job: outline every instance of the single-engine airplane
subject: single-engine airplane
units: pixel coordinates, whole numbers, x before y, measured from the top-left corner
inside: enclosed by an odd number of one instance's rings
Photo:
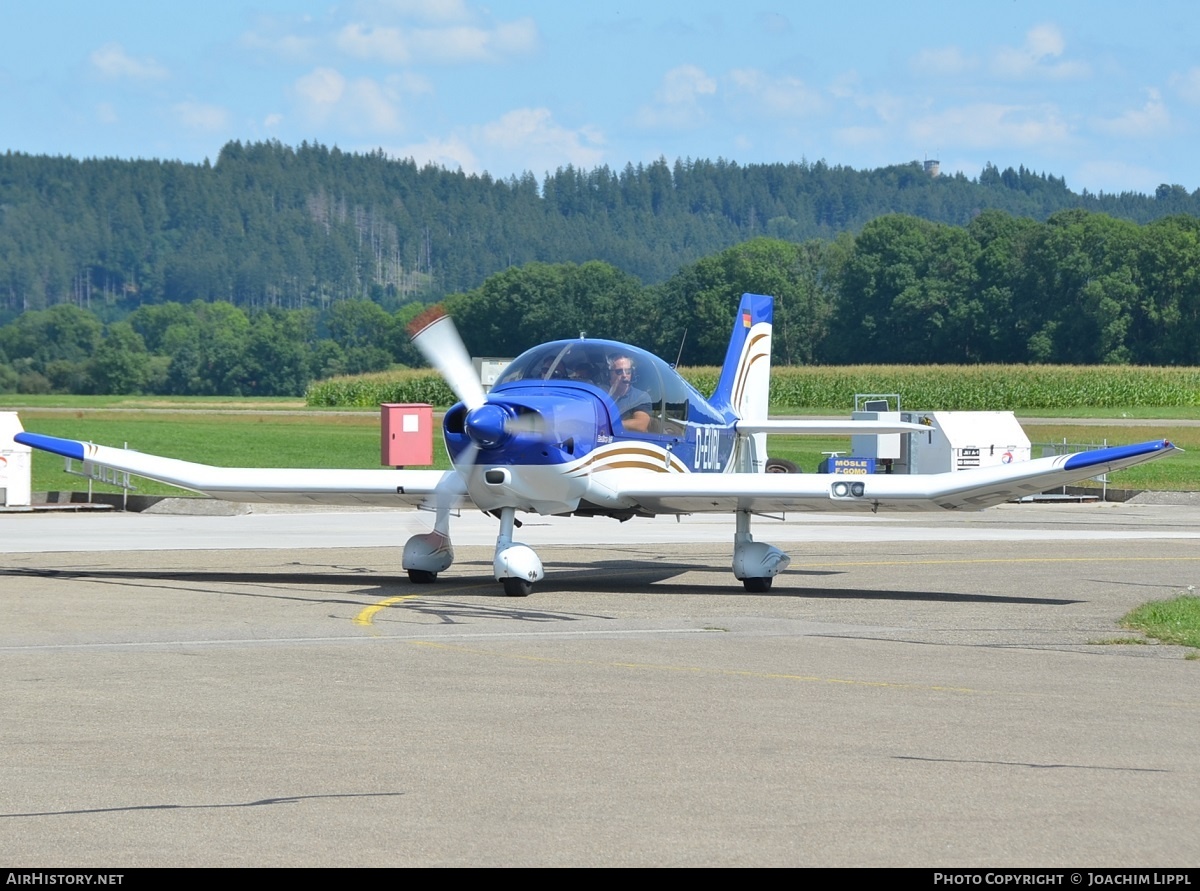
[[[976,510],[1167,455],[1176,447],[1163,440],[997,466],[926,475],[768,474],[766,470],[766,437],[769,433],[840,435],[929,432],[924,426],[896,422],[769,419],[767,410],[773,299],[748,293],[742,297],[718,383],[711,398],[705,398],[666,363],[648,352],[617,342],[588,339],[557,341],[533,348],[512,361],[491,390],[485,392],[450,318],[417,319],[412,339],[461,400],[444,415],[444,439],[454,468],[448,471],[222,468],[28,432],[15,435],[17,442],[93,465],[124,471],[230,501],[358,505],[421,505],[435,510],[434,531],[412,536],[404,547],[402,565],[413,583],[430,583],[454,561],[449,518],[460,505],[470,503],[500,520],[492,567],[507,596],[527,596],[545,571],[534,549],[513,539],[518,514],[601,516],[622,520],[666,514],[729,512],[735,514],[733,573],[749,592],[765,592],[791,559],[778,548],[752,539],[751,515],[800,511],[893,511]]]

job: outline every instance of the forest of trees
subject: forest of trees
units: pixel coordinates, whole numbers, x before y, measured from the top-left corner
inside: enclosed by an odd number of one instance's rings
[[[539,182],[530,174],[502,181],[315,145],[226,144],[214,165],[0,155],[0,391],[297,394],[314,378],[417,363],[404,328],[427,305],[443,299],[475,354],[510,356],[542,340],[587,334],[629,341],[690,365],[720,362],[736,297],[748,290],[777,296],[775,360],[782,363],[912,362],[1019,362],[1200,364],[1199,194],[1165,184],[1152,196],[1074,194],[1060,178],[1025,170],[985,168],[977,179],[928,176],[917,162],[869,171],[806,163],[757,165],[691,160],[591,170],[560,169]]]
[[[660,284],[648,284],[608,263],[529,263],[489,275],[479,287],[447,296],[443,302],[475,355],[512,356],[541,341],[586,335],[628,341],[689,365],[720,363],[737,299],[745,290],[776,296],[775,362],[785,364],[905,363],[1026,363],[1200,365],[1200,218],[1181,214],[1142,225],[1080,210],[1068,210],[1042,223],[996,211],[983,212],[963,228],[901,215],[885,215],[866,224],[858,234],[797,242],[759,237],[691,263]],[[333,302],[323,309],[243,308],[224,300],[143,305],[119,320],[104,322],[96,313],[70,303],[25,312],[0,329],[0,391],[262,395],[300,394],[311,379],[420,363],[407,337],[407,325],[427,304],[412,300],[392,312],[369,300],[353,298]]]
[[[1175,213],[1200,214],[1200,194],[1164,184],[1154,196],[1073,194],[1062,179],[1026,170],[986,167],[975,181],[960,175],[931,178],[917,162],[867,171],[807,162],[742,166],[730,161],[685,160],[585,171],[569,167],[547,174],[540,183],[531,172],[504,181],[391,159],[381,152],[361,156],[318,145],[229,142],[213,164],[36,156],[10,152],[0,155],[0,325],[19,313],[68,302],[92,310],[107,322],[146,304],[224,300],[243,308],[323,309],[339,299],[366,298],[392,311],[412,298],[428,301],[477,287],[491,274],[531,262],[606,262],[648,284],[659,284],[690,264],[756,236],[800,242],[856,231],[880,215],[898,213],[962,227],[988,208],[1039,221],[1065,209],[1084,209],[1143,224]]]

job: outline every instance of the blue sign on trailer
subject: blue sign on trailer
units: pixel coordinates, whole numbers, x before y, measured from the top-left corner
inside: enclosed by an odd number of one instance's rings
[[[841,456],[826,458],[819,466],[818,472],[848,475],[865,475],[875,473],[875,459],[868,457]]]

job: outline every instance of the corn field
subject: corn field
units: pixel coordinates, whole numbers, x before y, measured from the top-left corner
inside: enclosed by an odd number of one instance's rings
[[[777,367],[772,372],[770,402],[774,409],[851,409],[859,393],[900,393],[903,406],[949,410],[1005,410],[1148,407],[1200,407],[1200,368],[1174,368],[1115,366],[985,365],[963,366],[863,366]],[[326,380],[312,384],[305,395],[309,406],[374,408],[382,403],[426,403],[445,407],[457,400],[436,372],[424,369]],[[714,367],[680,369],[682,375],[704,394],[712,393],[720,370]]]

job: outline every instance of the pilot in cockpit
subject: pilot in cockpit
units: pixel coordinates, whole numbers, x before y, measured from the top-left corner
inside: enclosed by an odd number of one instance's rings
[[[588,357],[574,350],[567,355],[563,361],[566,371],[566,376],[568,380],[596,385],[602,388],[607,387],[607,381],[601,383],[596,373],[596,368],[588,361]]]
[[[609,394],[619,409],[623,426],[628,430],[643,432],[649,431],[651,423],[652,400],[648,393],[633,386],[634,363],[631,357],[624,353],[617,353],[608,357],[609,378]]]
[[[538,379],[546,380],[553,379],[562,379],[566,377],[566,370],[561,362],[556,361],[556,354],[550,353],[544,357],[537,367],[534,376]]]

